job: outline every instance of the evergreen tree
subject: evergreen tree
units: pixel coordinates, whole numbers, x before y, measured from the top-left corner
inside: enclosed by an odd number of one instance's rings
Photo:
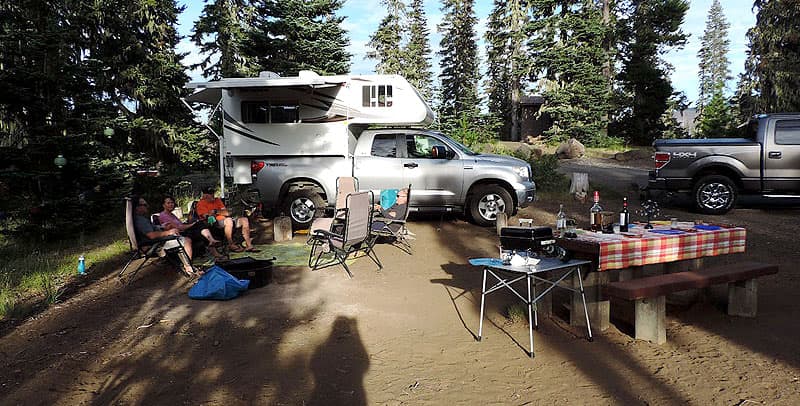
[[[525,33],[524,28],[528,21],[528,7],[526,1],[518,0],[495,0],[494,8],[490,15],[487,30],[485,37],[487,44],[487,69],[486,92],[488,96],[488,102],[489,112],[502,121],[501,133],[504,137],[513,140],[520,140],[520,102],[522,94],[523,81],[529,74],[529,65],[524,54]]]
[[[621,8],[623,17],[619,20],[617,30],[620,41],[619,45],[622,57],[621,70],[617,77],[620,90],[618,100],[620,113],[613,128],[624,136],[626,140],[637,145],[646,145],[662,135],[664,127],[661,117],[667,108],[669,98],[673,91],[668,75],[671,68],[660,56],[670,47],[679,47],[685,44],[686,36],[680,29],[689,4],[684,0],[628,0]]]
[[[591,0],[566,1],[562,0],[536,0],[532,2],[534,16],[528,27],[530,58],[533,62],[532,79],[542,79],[545,102],[539,113],[550,117],[554,125],[544,133],[556,141],[573,137],[588,145],[605,145],[612,141],[607,138],[607,116],[609,109],[609,94],[608,83],[603,74],[607,56],[603,47],[607,29],[604,24],[601,12]]]
[[[407,16],[409,21],[409,39],[405,49],[405,62],[403,72],[407,80],[418,89],[422,96],[429,102],[432,96],[432,78],[430,56],[431,50],[429,44],[427,22],[422,0],[411,0],[409,7],[410,9]]]
[[[344,0],[316,0],[311,2],[303,0],[260,0],[256,3],[251,30],[248,35],[247,55],[255,60],[259,70],[273,71],[285,76],[295,76],[301,70],[311,70],[319,74],[341,74],[349,72],[351,55],[346,51],[349,41],[345,30],[340,27],[345,17],[339,17],[335,14],[342,6]]]
[[[715,92],[705,107],[695,130],[697,137],[704,138],[718,138],[732,136],[735,132],[735,119],[730,106],[721,92]]]
[[[699,98],[697,104],[701,112],[705,106],[716,93],[723,92],[730,77],[729,62],[727,55],[729,48],[728,29],[730,25],[725,18],[722,7],[719,0],[714,0],[708,14],[706,25],[697,56],[699,60]]]
[[[191,38],[205,56],[203,60],[192,68],[199,66],[202,70],[205,77],[211,79],[218,79],[222,77],[246,77],[254,74],[248,60],[243,51],[244,44],[247,38],[246,34],[252,12],[252,8],[249,0],[214,0],[210,3],[206,0],[206,4],[198,20],[194,23],[193,32]],[[211,61],[216,57],[216,62]]]
[[[740,108],[743,116],[748,117],[753,114],[794,111],[800,111],[800,23],[800,8],[796,0],[755,0],[754,7],[757,11],[756,25],[748,31],[749,48],[745,71],[741,78],[738,93]]]
[[[405,6],[402,0],[382,0],[381,3],[387,7],[387,14],[382,20],[375,33],[371,36],[368,44],[374,51],[367,55],[368,58],[377,60],[375,71],[380,74],[400,74],[403,72],[405,56],[402,44],[403,29],[402,24],[405,13]]]
[[[443,0],[442,10],[443,18],[437,29],[442,35],[439,53],[441,57],[440,68],[441,91],[439,111],[443,125],[456,120],[460,116],[465,116],[470,118],[477,117],[479,112],[479,100],[477,86],[479,80],[478,61],[475,27],[477,20],[474,11],[474,0]]]

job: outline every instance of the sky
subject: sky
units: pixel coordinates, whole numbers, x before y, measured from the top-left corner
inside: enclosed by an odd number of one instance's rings
[[[664,57],[674,68],[671,77],[673,87],[679,91],[683,91],[691,102],[696,100],[698,92],[698,61],[697,56],[707,17],[712,0],[690,0],[690,7],[682,27],[683,32],[690,35],[686,45],[683,49],[669,51]],[[351,59],[351,73],[358,74],[374,73],[375,61],[365,59],[370,35],[376,30],[380,21],[386,14],[386,8],[378,0],[346,0],[339,14],[346,17],[343,26],[349,34],[350,40],[349,52],[353,55]],[[728,57],[730,62],[729,66],[733,79],[728,84],[728,91],[732,92],[736,85],[739,73],[743,71],[747,47],[746,31],[755,24],[755,16],[752,11],[752,0],[720,0],[725,15],[730,27],[728,32],[730,41]],[[430,33],[430,45],[434,54],[437,50],[441,35],[436,32],[436,26],[441,20],[441,0],[425,0],[424,4]],[[201,13],[204,2],[197,0],[179,0],[186,8],[179,20],[179,33],[184,36],[190,35],[193,24]],[[482,38],[485,31],[486,23],[493,4],[493,0],[476,0],[475,11],[479,21],[477,29],[478,37]],[[188,39],[184,38],[179,46],[178,51],[190,53],[184,60],[187,65],[198,62],[202,58],[197,49]],[[188,72],[193,80],[204,80],[199,71]],[[482,41],[478,43],[482,61],[485,60],[485,47]],[[438,59],[433,55],[434,73],[438,65]]]

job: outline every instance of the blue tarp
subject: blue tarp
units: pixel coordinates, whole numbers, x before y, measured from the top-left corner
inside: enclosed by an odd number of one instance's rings
[[[198,280],[188,293],[190,298],[194,299],[217,300],[228,300],[236,297],[243,291],[247,290],[250,282],[249,280],[239,280],[218,266],[215,265],[207,270]]]

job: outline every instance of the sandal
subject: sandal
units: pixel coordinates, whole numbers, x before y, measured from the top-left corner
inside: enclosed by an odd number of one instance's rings
[[[241,247],[237,245],[229,245],[228,249],[232,252],[238,252],[236,253],[244,252],[244,249]]]
[[[251,247],[248,247],[250,248],[245,249],[246,252],[257,253],[262,252],[260,251],[262,250]]]

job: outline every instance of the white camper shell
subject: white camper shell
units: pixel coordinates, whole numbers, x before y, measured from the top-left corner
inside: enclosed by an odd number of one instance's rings
[[[433,112],[414,87],[400,75],[350,75],[320,76],[310,71],[301,71],[297,77],[282,77],[267,71],[255,78],[225,78],[215,81],[190,83],[185,87],[196,90],[185,101],[202,103],[221,108],[223,123],[223,132],[220,142],[220,155],[226,158],[226,175],[233,176],[235,184],[248,184],[252,182],[250,169],[251,159],[266,156],[329,156],[350,157],[354,152],[356,141],[348,125],[363,124],[420,126],[433,123]]]

